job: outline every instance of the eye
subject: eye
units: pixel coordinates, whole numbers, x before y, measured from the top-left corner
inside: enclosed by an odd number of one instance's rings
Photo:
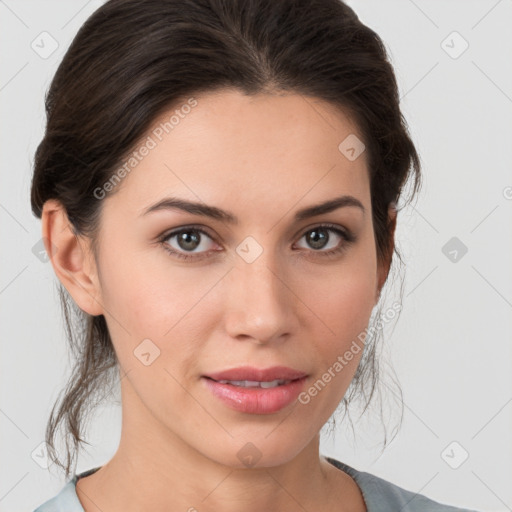
[[[206,245],[202,239],[204,236],[211,240],[212,239],[205,230],[195,227],[188,227],[166,234],[158,240],[167,252],[182,259],[201,259],[203,256],[185,254],[187,253],[198,252],[202,254],[205,252],[205,245]],[[172,244],[166,242],[175,238],[175,243],[178,247],[173,248]],[[197,249],[201,249],[203,250],[194,251]]]
[[[313,252],[322,257],[326,257],[335,256],[343,252],[355,241],[355,237],[351,232],[341,229],[335,225],[327,224],[322,224],[307,231],[301,238],[305,238],[310,247],[313,247]],[[334,243],[337,239],[341,239],[341,243],[340,241],[331,246],[330,250],[319,250],[322,249],[329,248],[328,246],[331,241],[332,236],[328,233],[334,233]]]

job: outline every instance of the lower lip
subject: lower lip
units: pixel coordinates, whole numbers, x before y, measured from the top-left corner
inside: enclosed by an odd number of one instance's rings
[[[277,412],[294,402],[297,398],[304,386],[307,377],[295,380],[285,385],[278,386],[273,388],[246,388],[227,384],[223,384],[208,378],[203,377],[202,379],[210,391],[232,409],[242,412],[256,414],[269,414]]]

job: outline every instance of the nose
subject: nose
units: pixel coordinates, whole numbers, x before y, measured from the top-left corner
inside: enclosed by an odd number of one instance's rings
[[[240,258],[236,263],[234,268],[226,277],[224,281],[226,301],[224,311],[225,329],[230,336],[237,339],[250,341],[256,344],[282,343],[296,331],[298,321],[296,313],[297,299],[292,291],[293,286],[288,275],[270,254],[270,251],[265,251],[254,261],[249,263]]]

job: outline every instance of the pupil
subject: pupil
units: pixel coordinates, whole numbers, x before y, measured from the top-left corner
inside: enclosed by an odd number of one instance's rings
[[[315,248],[321,248],[326,244],[324,243],[328,240],[328,236],[325,234],[325,230],[321,229],[316,229],[310,232],[311,234],[310,239],[312,240],[312,244],[311,245]],[[318,243],[318,240],[320,240],[320,243]]]
[[[182,232],[178,238],[179,243],[182,249],[195,249],[197,246],[199,242],[199,238],[197,234],[191,235],[189,234],[193,232]],[[188,245],[186,244],[192,244],[192,246]]]

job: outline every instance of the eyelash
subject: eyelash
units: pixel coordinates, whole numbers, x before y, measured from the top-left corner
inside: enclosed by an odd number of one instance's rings
[[[309,229],[302,234],[301,238],[305,236],[308,233],[317,229],[324,228],[328,231],[334,232],[342,238],[345,242],[340,244],[337,248],[326,251],[317,250],[319,251],[312,250],[312,252],[317,253],[319,256],[328,258],[337,256],[346,250],[352,243],[356,241],[356,237],[351,232],[342,230],[337,226],[330,224],[321,224]],[[194,226],[190,226],[164,234],[158,238],[158,241],[166,251],[172,255],[185,260],[199,260],[208,256],[200,255],[202,256],[189,255],[170,248],[166,241],[175,236],[185,232],[197,232],[205,235],[212,239],[212,236],[202,228]]]

